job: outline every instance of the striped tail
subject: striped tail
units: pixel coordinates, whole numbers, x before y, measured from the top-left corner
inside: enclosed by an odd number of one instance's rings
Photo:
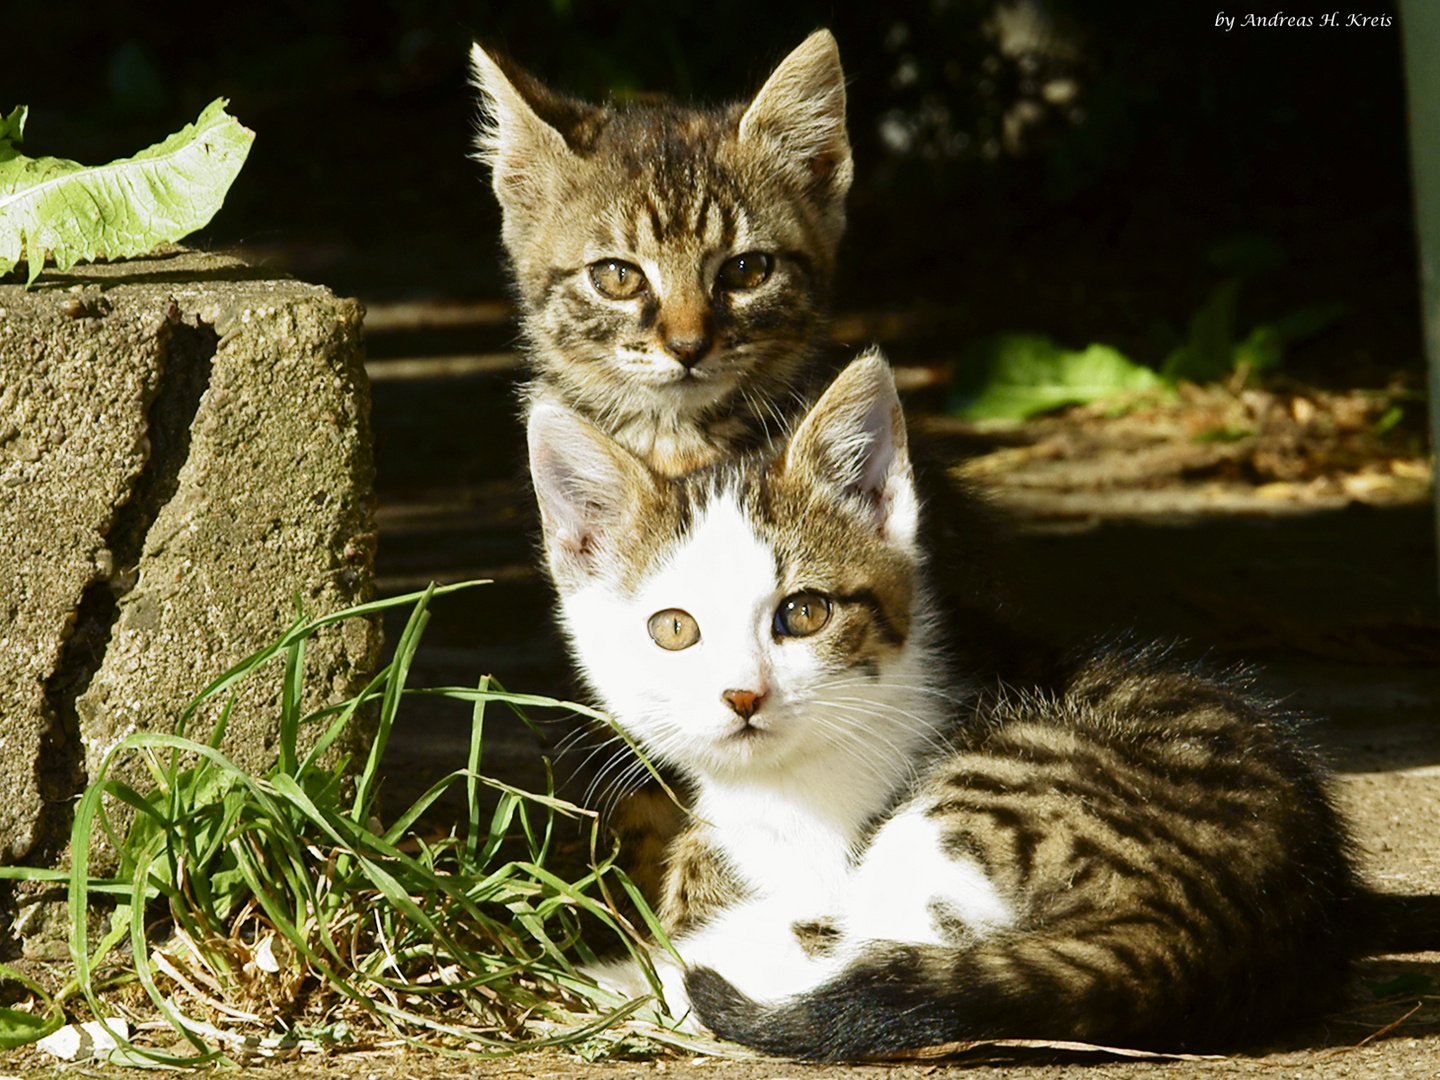
[[[927,947],[893,946],[882,959],[874,954],[815,990],[774,1003],[758,1003],[742,993],[711,968],[695,968],[686,975],[686,991],[699,1017],[715,1035],[774,1055],[793,1059],[835,1062],[880,1058],[897,1052],[961,1040],[1013,1037],[1081,1039],[1078,1032],[1091,1030],[1094,1012],[1107,1011],[1100,994],[1088,999],[1078,1014],[1074,997],[1058,985],[1025,987],[979,976],[960,985],[940,986],[920,973],[929,966],[921,957],[938,951]]]
[[[1110,944],[1109,950],[1084,949],[1076,939],[1040,934],[982,943],[967,949],[893,944],[873,949],[824,986],[782,1001],[761,1003],[747,997],[711,968],[693,968],[686,976],[686,991],[700,1019],[718,1036],[777,1056],[816,1061],[856,1061],[952,1042],[1001,1038],[1068,1040],[1164,1052],[1230,1050],[1277,1037],[1300,1023],[1317,1021],[1341,989],[1349,970],[1350,951],[1340,938],[1317,934],[1302,948],[1269,950],[1262,943],[1219,965]]]

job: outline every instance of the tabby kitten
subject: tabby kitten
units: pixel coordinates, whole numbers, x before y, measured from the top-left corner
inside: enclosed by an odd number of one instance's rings
[[[477,156],[491,166],[533,376],[529,404],[561,403],[579,412],[663,474],[674,475],[763,444],[806,404],[815,387],[829,291],[853,168],[845,125],[845,83],[834,38],[824,30],[815,32],[780,64],[751,102],[707,109],[666,102],[597,106],[555,93],[504,59],[475,45],[471,62],[483,109]]]
[[[869,353],[847,367],[779,452],[668,480],[583,418],[542,401],[529,417],[530,459],[563,626],[594,693],[633,738],[694,782],[694,819],[671,849],[661,916],[686,967],[656,955],[671,1014],[767,1052],[808,1059],[853,1059],[967,1038],[1034,1037],[1175,1050],[1241,1045],[1314,1015],[1341,987],[1351,958],[1356,884],[1323,778],[1282,717],[1232,683],[1195,674],[1154,650],[1113,651],[1079,664],[1063,691],[985,700],[948,683],[916,534],[920,517],[900,406],[884,359]],[[617,990],[647,992],[637,968],[619,964],[598,973]]]

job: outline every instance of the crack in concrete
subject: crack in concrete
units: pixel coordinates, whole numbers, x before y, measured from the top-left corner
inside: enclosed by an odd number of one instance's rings
[[[61,649],[57,664],[45,684],[44,694],[51,716],[50,730],[45,733],[36,764],[36,778],[45,804],[35,843],[26,859],[52,866],[68,841],[75,798],[88,784],[76,700],[85,693],[102,664],[119,614],[119,599],[135,585],[147,535],[165,505],[177,494],[180,472],[189,454],[192,426],[210,378],[219,339],[212,325],[181,322],[178,309],[172,305],[161,341],[162,367],[157,392],[147,414],[148,453],[125,501],[116,509],[97,561],[108,565],[110,572],[92,580],[83,591],[70,632]]]

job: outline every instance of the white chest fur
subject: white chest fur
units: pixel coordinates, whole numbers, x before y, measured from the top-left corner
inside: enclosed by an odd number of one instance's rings
[[[712,827],[708,837],[718,847],[728,868],[756,895],[805,897],[804,905],[817,914],[831,909],[841,896],[850,868],[852,855],[863,821],[845,812],[848,808],[799,804],[772,790],[738,785],[726,787],[710,786],[703,787],[695,809],[697,816]]]
[[[773,1001],[820,986],[878,942],[939,946],[956,946],[959,936],[982,936],[1013,922],[1014,913],[978,865],[946,849],[943,821],[926,813],[923,803],[904,806],[880,827],[857,855],[841,834],[792,806],[761,804],[769,828],[757,825],[757,815],[725,825],[722,817],[714,835],[734,870],[755,887],[751,897],[674,943],[687,965],[712,968],[752,999]],[[808,951],[797,928],[824,923],[839,936],[823,954]],[[677,973],[667,980],[667,996],[682,993]],[[716,806],[712,800],[709,808],[740,813],[739,807]]]

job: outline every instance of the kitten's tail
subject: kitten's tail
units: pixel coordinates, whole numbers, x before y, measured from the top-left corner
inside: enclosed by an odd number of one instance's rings
[[[1074,1031],[1085,1026],[1078,1017],[1059,1018],[1057,1008],[1045,1017],[1018,987],[983,978],[941,988],[919,973],[925,966],[916,947],[898,946],[888,956],[853,965],[825,985],[780,1002],[755,1002],[711,968],[693,968],[686,976],[686,990],[692,1005],[706,1026],[717,1036],[784,1058],[835,1062],[883,1058],[896,1052],[961,1040],[1026,1036],[1034,1038],[1076,1037]]]
[[[778,1056],[804,1060],[847,1061],[883,1058],[905,1051],[963,1041],[1008,1038],[1082,1041],[1096,1044],[1165,1051],[1224,1050],[1319,1013],[1337,993],[1349,971],[1348,954],[1337,940],[1312,942],[1304,955],[1291,954],[1280,964],[1259,963],[1259,969],[1201,972],[1145,963],[1135,953],[1116,950],[1110,962],[1091,953],[1078,956],[1062,942],[1039,935],[1026,943],[994,942],[960,950],[889,943],[870,952],[819,988],[778,1002],[755,1002],[710,968],[691,969],[685,987],[699,1018],[718,1036]]]

